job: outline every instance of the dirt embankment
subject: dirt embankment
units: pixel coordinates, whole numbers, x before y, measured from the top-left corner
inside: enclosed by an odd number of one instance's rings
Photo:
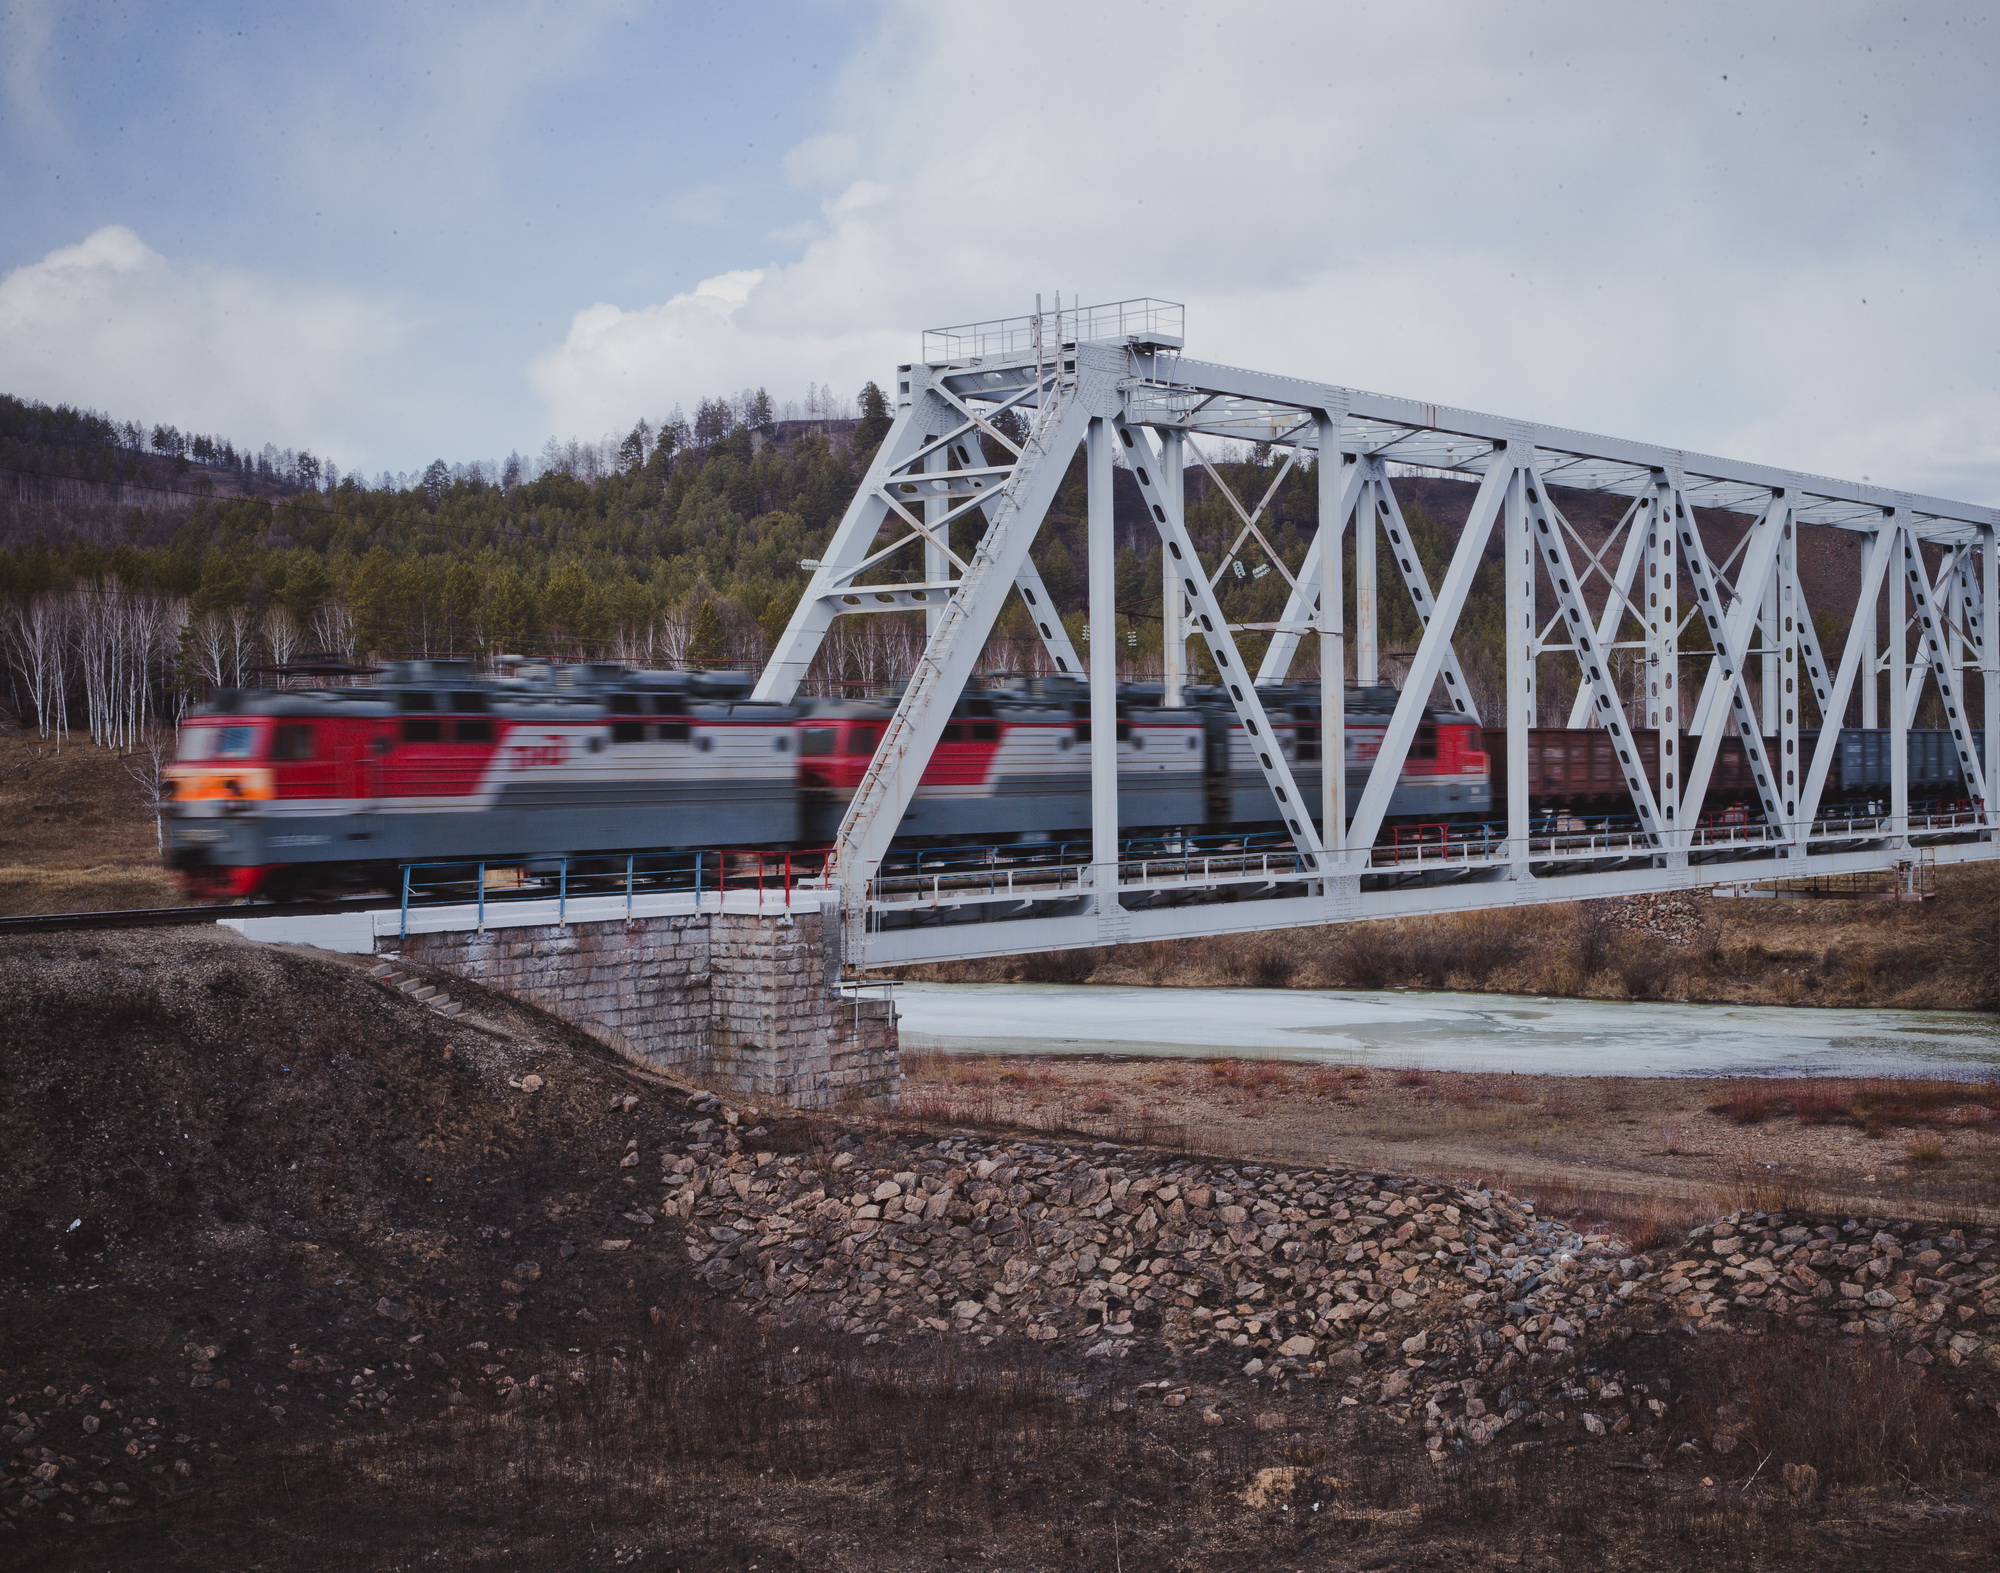
[[[1931,1009],[2000,1009],[2000,866],[1942,870],[1936,898],[1923,902],[1714,898],[1702,893],[1385,920],[1303,930],[1048,953],[905,969],[909,978],[945,982],[1085,982],[1197,987],[1427,988],[1593,998]]]
[[[1864,1568],[1917,1553],[1934,1566],[1983,1566],[1991,1552],[1990,1237],[1874,1221],[1740,1218],[1730,1230],[1649,1258],[1547,1221],[1500,1196],[1369,1169],[1275,1164],[888,1120],[775,1119],[643,1076],[550,1019],[454,984],[468,1011],[448,1021],[336,959],[205,935],[120,934],[0,945],[0,1150],[5,1152],[9,1248],[0,1258],[0,1566],[71,1568],[549,1567],[930,1569],[942,1566]],[[1836,1280],[1862,1286],[1864,1334],[1789,1334],[1773,1312],[1848,1301]],[[1859,1380],[1872,1431],[1852,1438]]]

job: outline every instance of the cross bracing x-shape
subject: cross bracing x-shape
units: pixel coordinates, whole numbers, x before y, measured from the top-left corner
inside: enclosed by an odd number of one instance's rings
[[[2000,682],[1989,632],[2000,616],[1993,509],[1188,359],[1178,306],[1140,299],[927,334],[927,358],[898,369],[895,418],[758,683],[757,699],[791,699],[835,616],[867,611],[924,612],[928,639],[836,838],[830,878],[840,887],[853,959],[1000,951],[1241,928],[1152,866],[1138,875],[1117,842],[1117,641],[1101,634],[1080,659],[1033,564],[1032,545],[1077,450],[1086,453],[1091,624],[1108,632],[1119,610],[1111,593],[1113,468],[1128,470],[1159,536],[1167,695],[1179,698],[1182,634],[1199,638],[1291,847],[1288,876],[1263,855],[1257,909],[1273,925],[1371,915],[1413,872],[1376,842],[1412,741],[1432,705],[1501,730],[1506,781],[1525,782],[1547,661],[1576,683],[1567,727],[1607,731],[1637,827],[1618,836],[1554,838],[1530,822],[1526,790],[1508,795],[1504,828],[1415,872],[1415,883],[1450,879],[1473,905],[1742,879],[1742,860],[1891,863],[1925,840],[1960,856],[1993,856],[1998,824],[1985,787],[2000,768]],[[927,944],[880,928],[875,872],[1008,595],[1019,592],[1056,670],[1090,678],[1091,860],[1052,879],[1062,899],[994,902],[989,923],[967,906]],[[1422,631],[1371,765],[1343,767],[1342,674],[1379,680],[1379,548],[1384,545]],[[1886,692],[1893,786],[1869,825],[1835,830],[1818,814],[1829,766],[1857,686],[1869,718]],[[1798,562],[1804,529],[1850,531],[1866,538],[1849,624],[1838,675],[1826,669]],[[1904,739],[1930,692],[1948,720],[1972,810],[1944,829],[1911,818]],[[1403,465],[1478,483],[1470,514],[1433,590],[1393,479]],[[1319,654],[1323,765],[1309,803],[1261,700],[1307,647]],[[1506,591],[1500,711],[1482,718],[1456,633],[1475,580],[1497,545]],[[1288,605],[1276,624],[1229,624],[1216,592],[1239,552],[1254,544],[1287,581]],[[1762,821],[1722,831],[1700,820],[1725,735],[1742,749]],[[1316,478],[1318,529],[1295,569],[1267,533],[1273,498],[1302,469]],[[1204,473],[1238,522],[1226,551],[1205,566],[1183,520],[1183,471]],[[1274,478],[1241,496],[1198,439],[1261,444],[1281,456]],[[1628,498],[1618,524],[1595,547],[1563,516],[1550,487]],[[1714,559],[1696,510],[1742,515],[1743,538]],[[1269,635],[1255,674],[1235,635]],[[1633,729],[1641,722],[1658,741],[1650,779]],[[1692,663],[1702,698],[1690,707],[1680,689]],[[1349,549],[1322,553],[1351,529]]]

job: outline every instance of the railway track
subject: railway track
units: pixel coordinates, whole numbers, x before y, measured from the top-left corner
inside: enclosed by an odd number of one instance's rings
[[[0,918],[0,934],[55,932],[79,930],[188,926],[212,923],[228,917],[261,917],[313,916],[396,907],[393,898],[372,897],[340,902],[254,903],[23,915]]]

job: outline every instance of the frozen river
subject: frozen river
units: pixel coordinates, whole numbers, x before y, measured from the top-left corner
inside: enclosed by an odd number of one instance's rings
[[[1152,988],[1091,985],[912,985],[896,987],[904,1046],[966,1053],[1150,1055],[1168,1057],[1244,1056],[1292,1061],[1568,1075],[1869,1075],[1977,1077],[2000,1074],[2000,1017],[1987,1014],[1592,1001],[1437,992]]]

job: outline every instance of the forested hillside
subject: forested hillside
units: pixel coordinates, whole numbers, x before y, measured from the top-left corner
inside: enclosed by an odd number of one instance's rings
[[[780,419],[762,392],[702,401],[692,423],[675,416],[599,444],[548,445],[538,462],[445,465],[370,485],[305,455],[117,423],[90,413],[1,399],[0,644],[6,699],[22,723],[59,734],[73,727],[120,746],[206,693],[312,657],[375,661],[404,656],[518,654],[756,668],[784,623],[890,421],[886,400],[871,382],[851,418]],[[1316,514],[1316,476],[1278,454],[1219,444],[1212,469],[1190,464],[1189,526],[1212,567],[1243,542],[1219,584],[1226,611],[1244,624],[1276,622]],[[1117,482],[1119,658],[1129,676],[1157,675],[1161,657],[1158,544],[1129,476]],[[813,686],[888,683],[908,673],[923,633],[914,614],[842,619]],[[1034,555],[1079,644],[1090,636],[1084,617],[1084,486],[1080,459],[1073,464]],[[1466,482],[1410,475],[1397,481],[1412,533],[1435,583],[1473,493]],[[1500,565],[1491,549],[1459,629],[1458,646],[1482,708],[1499,697]],[[1041,647],[1016,600],[986,653],[987,670],[1047,670]],[[1385,560],[1382,630],[1385,674],[1393,678],[1418,637],[1417,621]],[[1601,542],[1623,499],[1571,493],[1562,502],[1584,541]],[[1282,567],[1243,534],[1239,510],[1270,494],[1262,528]],[[885,583],[920,575],[914,549],[882,565]],[[1544,708],[1566,708],[1570,684],[1557,680],[1545,691]],[[1712,523],[1725,550],[1742,521]],[[1317,673],[1310,640],[1296,670]],[[1246,632],[1246,654],[1259,652],[1266,635]]]

